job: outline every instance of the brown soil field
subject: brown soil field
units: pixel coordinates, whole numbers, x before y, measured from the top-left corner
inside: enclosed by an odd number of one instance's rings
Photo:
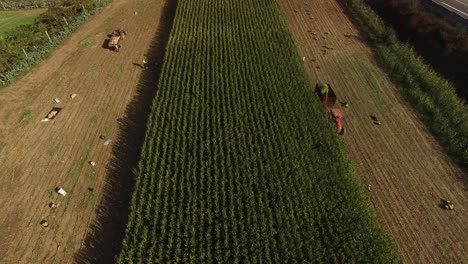
[[[174,13],[176,1],[114,0],[78,29],[62,46],[58,48],[45,60],[13,84],[0,90],[0,208],[0,263],[111,263],[115,254],[119,253],[128,215],[128,206],[134,180],[131,171],[137,160],[144,133],[146,119],[155,90],[164,52],[172,22],[170,15]],[[107,34],[119,27],[124,27],[129,34],[122,42],[121,52],[114,52],[102,47]],[[61,107],[62,111],[53,121],[41,122],[52,107]],[[66,196],[60,196],[54,190],[58,186],[69,192]],[[148,61],[148,68],[144,70],[140,65],[145,56]],[[49,226],[45,228],[40,225],[42,219],[48,220]],[[48,207],[51,202],[59,205],[55,210]],[[110,145],[103,145],[106,139],[111,139]],[[71,94],[78,94],[74,99],[69,98]],[[60,103],[54,102],[54,98],[60,98]],[[96,165],[92,166],[89,161],[94,161]],[[100,135],[105,135],[105,139],[100,139]]]
[[[365,42],[340,5],[335,1],[279,0],[280,6],[292,33],[301,56],[305,56],[305,67],[312,80],[330,83],[336,92],[339,101],[349,102],[349,108],[343,108],[344,114],[343,122],[347,130],[343,138],[349,154],[360,177],[364,189],[369,183],[373,189],[367,194],[379,220],[393,239],[405,263],[468,263],[468,205],[466,183],[467,173],[452,162],[426,128],[419,120],[414,110],[405,101],[377,64]],[[440,198],[451,199],[455,204],[455,209],[450,212],[439,207]],[[376,115],[381,122],[380,126],[372,123],[370,115]]]

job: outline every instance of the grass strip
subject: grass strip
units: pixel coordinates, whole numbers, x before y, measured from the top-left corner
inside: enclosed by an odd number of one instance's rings
[[[347,9],[353,19],[367,39],[379,63],[408,99],[426,125],[437,138],[446,151],[450,154],[454,161],[463,166],[468,168],[468,108],[461,99],[457,97],[454,87],[430,68],[414,51],[411,47],[398,41],[392,28],[385,25],[375,12],[363,0],[338,0]]]

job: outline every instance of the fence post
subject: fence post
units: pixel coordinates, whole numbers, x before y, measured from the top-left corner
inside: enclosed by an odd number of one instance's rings
[[[46,29],[45,32],[45,33],[50,43],[52,43],[52,41]]]
[[[24,48],[22,50],[26,57],[27,58],[29,58],[27,53],[26,52]]]

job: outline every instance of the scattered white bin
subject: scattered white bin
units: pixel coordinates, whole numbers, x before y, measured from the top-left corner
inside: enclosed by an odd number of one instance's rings
[[[44,219],[40,221],[40,224],[44,227],[48,227],[49,225],[48,221]]]
[[[60,188],[57,190],[57,193],[62,195],[65,196],[67,195],[67,193],[64,189]]]

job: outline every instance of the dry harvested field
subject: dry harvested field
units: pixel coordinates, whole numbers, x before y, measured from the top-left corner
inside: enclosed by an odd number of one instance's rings
[[[162,16],[166,1],[115,0],[86,23],[46,60],[14,84],[0,90],[0,209],[0,263],[107,263],[119,250],[127,218],[132,177],[130,172],[139,152],[135,148],[141,141],[144,115],[148,110],[148,99],[152,99],[155,87],[154,78],[159,75],[159,66],[155,65],[162,53],[167,23]],[[102,48],[106,35],[118,27],[124,27],[128,32],[119,54]],[[63,107],[56,119],[48,122],[41,122],[52,107]],[[149,50],[154,50],[155,57],[150,57],[149,69],[144,70],[138,65]],[[57,187],[63,187],[68,193],[64,198],[53,191]],[[112,141],[106,147],[99,135],[104,135]],[[44,228],[39,224],[42,219],[47,219],[50,227]],[[52,209],[47,206],[52,202],[59,204],[58,208]],[[74,99],[69,98],[72,93],[78,94]],[[59,98],[61,102],[56,104],[53,98]],[[89,164],[91,160],[96,163],[95,168]],[[94,239],[100,236],[105,241]],[[116,120],[123,117],[121,123]]]
[[[418,119],[415,113],[399,94],[395,87],[377,65],[370,50],[362,40],[358,31],[336,1],[320,0],[315,1],[293,0],[279,0],[280,5],[301,54],[306,57],[305,67],[312,79],[331,83],[340,101],[347,101],[350,106],[344,110],[344,125],[348,128],[344,140],[364,186],[370,184],[373,188],[368,194],[379,219],[394,240],[405,262],[412,263],[468,263],[468,213],[467,190],[461,178],[467,179],[468,175],[450,161],[434,138]],[[440,198],[447,198],[454,201],[456,210],[446,211],[438,207]],[[370,117],[373,113],[383,123],[379,126],[373,124]]]

